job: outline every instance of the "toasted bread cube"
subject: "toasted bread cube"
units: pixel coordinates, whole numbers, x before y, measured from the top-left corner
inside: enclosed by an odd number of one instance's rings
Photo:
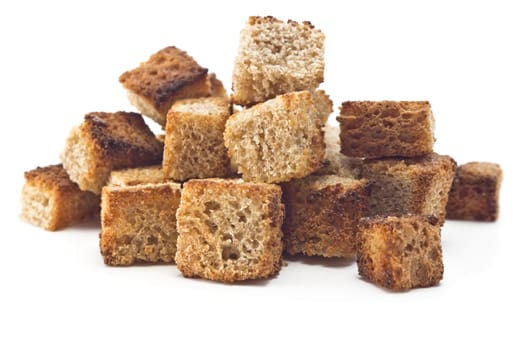
[[[100,236],[100,248],[104,261],[108,265],[119,266],[130,265],[137,262],[154,263],[173,263],[175,258],[177,237],[176,221],[176,212],[179,206],[181,193],[180,183],[166,183],[164,184],[145,184],[129,186],[107,186],[103,188],[101,213],[102,229]]]
[[[448,194],[455,174],[456,164],[451,157],[433,153],[419,158],[394,158],[370,160],[364,160],[362,176],[371,182],[371,190],[367,206],[368,216],[383,215],[391,215],[416,214],[436,217],[439,224],[444,224]]]
[[[139,67],[124,73],[120,76],[119,80],[127,91],[130,102],[143,114],[151,118],[162,126],[166,124],[166,116],[169,109],[176,100],[191,98],[206,97],[211,95],[211,85],[207,69],[200,66],[189,54],[173,46],[169,46],[152,55],[148,61],[141,63]]]
[[[226,122],[230,115],[229,110],[229,101],[219,98],[204,98],[202,99],[189,99],[176,102],[171,108],[167,118],[166,133],[163,162],[163,169],[165,178],[181,181],[194,178],[226,177],[230,172],[230,162],[224,142],[223,134]]]
[[[136,113],[118,112],[114,113],[94,112],[86,115],[83,123],[73,129],[68,137],[65,148],[61,156],[63,165],[72,181],[76,182],[83,191],[87,190],[99,195],[103,187],[107,181],[112,170],[124,168],[150,165],[162,163],[162,143],[158,140],[145,123],[141,115]]]
[[[498,164],[485,162],[472,162],[461,165],[457,169],[456,174],[449,194],[446,215],[446,219],[484,221],[496,221],[499,213],[499,194],[503,175],[501,167]]]
[[[164,178],[162,166],[157,165],[155,166],[151,166],[134,168],[130,168],[119,170],[115,170],[111,172],[110,177],[107,183],[108,186],[130,186],[142,184],[158,184],[167,182]]]
[[[67,227],[77,222],[98,212],[100,201],[100,197],[90,192],[82,191],[79,189],[78,185],[71,181],[61,164],[42,167],[38,167],[35,169],[24,173],[25,179],[21,197],[22,211],[21,217],[26,221],[36,226],[39,226],[50,231],[56,231]]]
[[[318,175],[338,175],[343,177],[360,178],[362,174],[362,170],[363,158],[352,158],[340,153],[340,141],[339,134],[340,130],[338,125],[330,125],[328,124],[324,126],[324,137],[326,148],[322,167],[313,174]]]
[[[241,31],[240,40],[232,79],[233,91],[232,101],[236,104],[247,106],[262,102],[288,92],[307,90],[314,90],[324,81],[324,34],[308,22],[299,23],[292,21],[284,22],[271,17],[250,17],[245,28]]]
[[[423,217],[410,215],[399,217],[382,217],[366,218],[361,221],[358,235],[357,252],[357,262],[359,275],[377,285],[396,291],[404,291],[412,288],[433,286],[438,284],[443,276],[443,266],[440,227],[434,222]]]
[[[286,214],[283,225],[284,239],[284,248],[286,252],[293,255],[297,254],[314,255],[329,257],[344,257],[349,258],[354,256],[356,251],[356,238],[358,221],[363,217],[366,208],[367,186],[367,181],[332,175],[322,176],[312,176],[303,179],[293,180],[282,185]]]
[[[238,112],[228,119],[224,136],[225,143],[233,163],[237,165],[240,173],[245,181],[273,183],[289,181],[294,178],[302,178],[314,172],[322,166],[325,148],[321,123],[310,92],[304,91],[286,94],[244,110]]]
[[[397,156],[402,157],[413,157],[426,155],[432,152],[435,139],[433,135],[434,127],[434,119],[429,102],[425,101],[412,101],[408,102],[384,101],[377,102],[365,101],[344,102],[340,110],[340,114],[337,118],[341,128],[341,152],[350,157],[376,158]]]
[[[181,203],[177,216],[177,226],[179,234],[176,258],[177,266],[185,277],[196,277],[225,282],[231,282],[252,279],[264,278],[274,275],[280,270],[282,253],[282,235],[281,226],[283,221],[284,209],[281,203],[281,188],[276,185],[257,183],[245,183],[239,179],[203,179],[187,181],[184,186]]]

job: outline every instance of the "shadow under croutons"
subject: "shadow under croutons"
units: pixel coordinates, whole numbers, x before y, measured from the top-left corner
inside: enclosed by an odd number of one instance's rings
[[[406,294],[411,292],[413,293],[422,292],[426,290],[431,290],[431,289],[439,287],[441,284],[441,282],[436,283],[435,285],[423,286],[419,286],[406,289],[400,290],[391,289],[373,282],[364,277],[359,275],[358,278],[361,281],[367,284],[372,288],[376,288],[383,291],[384,292],[395,295]]]
[[[285,262],[298,262],[302,264],[309,265],[314,265],[326,267],[331,268],[344,268],[355,264],[356,260],[355,258],[331,258],[315,256],[297,255],[293,255],[285,254],[283,258]]]
[[[274,279],[279,275],[277,274],[272,276],[264,279],[258,279],[238,281],[228,282],[219,281],[211,280],[206,279],[197,277],[185,277],[180,274],[179,273],[178,277],[191,280],[197,283],[209,284],[229,286],[247,286],[262,287],[267,285]]]
[[[93,217],[86,218],[81,221],[74,224],[70,226],[71,229],[80,230],[97,230],[97,233],[99,233],[101,229],[101,225],[100,216],[96,215],[97,216]]]

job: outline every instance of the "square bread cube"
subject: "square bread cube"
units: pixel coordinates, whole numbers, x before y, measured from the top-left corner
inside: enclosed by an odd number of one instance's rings
[[[173,263],[176,254],[177,230],[176,212],[179,206],[181,193],[181,186],[177,183],[167,183],[163,184],[145,184],[129,186],[107,186],[103,188],[101,213],[102,231],[100,235],[100,250],[106,265],[119,266],[130,265],[137,262],[154,263]]]
[[[166,114],[173,103],[177,100],[188,98],[208,97],[211,93],[211,85],[207,69],[200,66],[188,53],[173,46],[165,48],[150,56],[149,60],[140,64],[140,66],[121,75],[119,80],[127,91],[130,102],[143,114],[151,118],[162,126],[166,124]]]
[[[472,162],[461,165],[457,169],[456,174],[449,194],[446,215],[446,219],[485,221],[496,221],[499,213],[499,194],[503,175],[501,167],[498,164],[485,162]]]
[[[429,102],[425,101],[381,101],[377,102],[369,101],[359,101],[355,102],[344,102],[340,109],[340,114],[337,118],[340,124],[341,152],[346,155],[352,157],[376,158],[397,156],[402,157],[413,157],[426,155],[432,152],[435,139],[433,135],[434,127],[434,119]]]
[[[308,22],[299,23],[291,20],[284,22],[272,17],[250,17],[245,27],[241,32],[239,45],[234,67],[232,83],[233,89],[232,101],[236,104],[247,106],[262,102],[288,92],[307,90],[314,90],[324,81],[324,34]]]
[[[134,168],[130,168],[119,170],[115,170],[111,172],[110,177],[107,183],[108,186],[130,186],[142,184],[158,184],[167,182],[164,178],[162,166],[157,165],[155,166],[151,166]]]
[[[225,282],[231,282],[252,279],[264,278],[274,275],[280,270],[282,254],[282,233],[281,228],[284,212],[281,202],[281,188],[276,185],[257,183],[245,183],[239,179],[203,179],[191,180],[184,184],[181,203],[177,216],[177,226],[179,234],[176,258],[177,266],[185,277],[196,277]]]
[[[412,288],[433,286],[438,284],[443,276],[443,266],[440,227],[432,221],[420,216],[409,215],[400,217],[382,217],[366,218],[361,221],[357,247],[357,262],[359,275],[377,285],[396,291],[404,291]]]
[[[362,176],[370,181],[370,193],[367,206],[368,216],[383,215],[390,215],[417,214],[425,216],[435,216],[439,224],[444,224],[448,194],[455,174],[456,164],[451,157],[433,153],[419,158],[390,158],[370,160],[366,159],[363,164]]]
[[[328,124],[324,126],[324,140],[326,145],[325,154],[322,167],[313,174],[316,175],[338,175],[344,177],[361,178],[363,159],[361,158],[352,158],[340,153],[340,141],[339,134],[340,130],[339,125],[332,125]]]
[[[188,99],[176,102],[169,111],[167,119],[163,161],[163,169],[165,178],[181,181],[193,178],[225,177],[230,174],[230,162],[224,142],[223,136],[226,122],[230,115],[230,106],[227,100],[220,98],[204,98],[200,99]]]
[[[140,114],[124,112],[109,113],[101,112],[94,112],[86,115],[83,123],[72,129],[66,142],[66,146],[61,156],[63,165],[72,181],[76,182],[82,190],[87,190],[99,195],[109,177],[112,170],[133,167],[160,164],[162,160],[162,144],[149,129]]]
[[[82,219],[93,215],[99,211],[100,206],[100,197],[90,192],[80,190],[77,184],[71,181],[61,164],[42,167],[38,167],[35,169],[24,173],[25,179],[21,197],[22,211],[21,217],[26,221],[36,226],[39,226],[50,231],[55,231],[65,228]]]
[[[286,252],[293,255],[297,254],[314,255],[329,257],[344,257],[349,258],[354,256],[356,251],[356,244],[357,224],[364,214],[366,206],[366,199],[368,192],[366,180],[360,180],[332,175],[312,176],[282,184],[286,215],[283,223],[284,240],[284,248]]]
[[[322,167],[325,149],[322,126],[310,92],[304,91],[281,95],[273,99],[238,112],[228,119],[224,136],[225,143],[230,157],[245,181],[272,183],[283,182],[296,178],[302,178],[312,173]]]

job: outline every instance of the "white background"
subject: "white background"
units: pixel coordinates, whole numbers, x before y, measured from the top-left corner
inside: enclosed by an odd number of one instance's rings
[[[524,13],[517,1],[387,2],[306,2],[262,1],[253,4],[199,1],[177,1],[109,4],[104,1],[75,2],[35,1],[2,2],[0,7],[2,126],[2,216],[0,310],[0,348],[111,349],[126,348],[343,348],[370,347],[443,349],[464,347],[523,348],[524,247],[522,159],[525,86]],[[262,282],[226,285],[182,278],[175,266],[105,267],[98,251],[98,228],[92,223],[52,234],[19,221],[19,197],[25,170],[56,163],[70,127],[81,122],[85,112],[132,110],[118,81],[119,75],[169,44],[187,50],[202,65],[215,72],[229,87],[239,32],[249,15],[272,15],[282,19],[309,20],[326,34],[326,70],[324,86],[338,107],[343,100],[384,99],[430,99],[437,123],[435,150],[452,156],[460,163],[473,160],[500,162],[504,170],[500,220],[493,224],[448,222],[442,230],[445,268],[444,281],[437,287],[395,294],[360,280],[355,262],[296,258],[275,278]]]

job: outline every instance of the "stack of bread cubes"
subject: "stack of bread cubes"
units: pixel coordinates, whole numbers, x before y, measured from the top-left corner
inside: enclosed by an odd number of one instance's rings
[[[184,276],[229,282],[270,277],[279,273],[283,253],[327,257],[356,258],[359,275],[380,286],[398,291],[438,284],[443,275],[441,228],[446,218],[494,221],[498,214],[498,196],[502,173],[497,164],[473,163],[458,167],[451,157],[434,153],[434,117],[427,101],[355,101],[342,103],[337,126],[326,123],[332,111],[332,100],[319,86],[324,80],[324,34],[309,22],[281,21],[271,17],[250,17],[240,35],[239,47],[233,70],[232,95],[228,94],[221,81],[186,52],[174,46],[166,47],[135,68],[122,74],[120,80],[132,103],[141,114],[130,112],[95,112],[86,114],[83,121],[71,131],[61,156],[62,163],[25,172],[26,181],[22,193],[22,216],[31,223],[52,231],[67,227],[100,211],[100,251],[106,264],[116,266],[138,263],[174,263]],[[143,119],[143,115],[160,124],[165,134],[154,135]]]

